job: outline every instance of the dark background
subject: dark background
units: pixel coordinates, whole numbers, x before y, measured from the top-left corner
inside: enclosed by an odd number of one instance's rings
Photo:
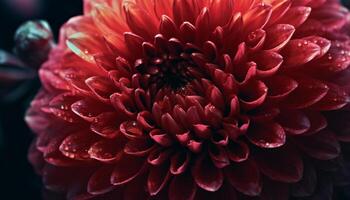
[[[37,82],[34,89],[18,100],[5,104],[0,102],[0,200],[18,200],[22,199],[31,200],[40,200],[40,195],[41,185],[40,178],[36,176],[27,160],[27,151],[33,136],[23,120],[24,114],[31,100],[40,86]],[[0,0],[0,48],[10,52],[13,46],[13,36],[16,28],[24,22],[30,19],[43,19],[48,21],[56,37],[60,26],[72,16],[79,15],[82,11],[82,0],[27,0],[36,3],[34,7],[28,6],[25,7],[15,6],[15,2],[26,1],[26,0]],[[343,2],[350,8],[350,1],[346,0]]]
[[[31,100],[40,86],[38,83],[34,83],[34,89],[18,100],[7,103],[0,103],[0,200],[40,200],[41,183],[39,177],[37,177],[27,160],[27,151],[33,136],[23,120],[25,112]],[[30,19],[43,19],[49,22],[56,38],[57,38],[59,27],[71,17],[82,13],[82,0],[27,0],[37,4],[37,7],[27,6],[23,8],[14,5],[16,1],[27,1],[25,0],[0,0],[0,48],[11,53],[13,46],[13,36],[18,26]]]

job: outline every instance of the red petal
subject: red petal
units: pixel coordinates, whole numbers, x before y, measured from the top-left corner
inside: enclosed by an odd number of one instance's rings
[[[195,182],[190,174],[182,174],[184,175],[179,175],[174,177],[171,182],[169,188],[169,200],[193,200],[197,191],[197,187]]]
[[[230,164],[230,161],[226,152],[223,147],[218,146],[214,145],[211,145],[209,148],[209,155],[214,165],[218,168],[223,168]]]
[[[159,148],[155,148],[154,150],[150,152],[147,159],[148,163],[152,164],[153,165],[161,165],[170,158],[171,154],[172,154],[172,150],[170,149]]]
[[[329,88],[329,90],[326,96],[321,99],[320,101],[315,104],[311,106],[311,109],[322,111],[324,111],[337,110],[342,108],[348,104],[349,102],[350,104],[350,96],[345,89],[342,88],[334,84],[327,84]]]
[[[160,27],[159,29],[161,34],[165,36],[165,37],[169,39],[172,38],[177,38],[179,30],[178,29],[172,19],[165,15],[164,14],[161,18]]]
[[[173,138],[168,134],[165,132],[158,129],[155,129],[153,130],[149,133],[151,138],[157,143],[161,145],[166,147],[171,146],[173,142]]]
[[[219,190],[223,183],[224,178],[221,169],[219,169],[213,164],[211,160],[202,156],[202,157],[197,158],[197,159],[192,170],[192,174],[197,185],[203,189],[212,192]]]
[[[305,114],[307,115],[307,116],[310,121],[311,127],[309,129],[304,135],[311,135],[316,133],[322,130],[327,127],[328,123],[327,124],[327,119],[324,117],[322,113],[316,112],[309,112]]]
[[[231,17],[234,4],[232,0],[216,0],[212,1],[210,6],[209,8],[211,20],[211,23],[217,25],[217,26],[221,26],[225,24],[230,18]],[[220,13],[222,14],[217,14]]]
[[[280,115],[278,116],[276,120],[280,123],[286,132],[293,135],[297,135],[302,134],[309,130],[311,126],[311,123],[306,114],[301,111],[297,111],[285,110],[286,111],[281,111]]]
[[[159,17],[157,18],[161,18],[162,15],[166,15],[172,18],[172,12],[173,0],[155,0],[154,4],[155,6],[155,14]]]
[[[263,123],[257,123],[252,125],[248,131],[247,136],[250,141],[257,146],[261,147],[262,148],[275,148],[280,147],[285,144],[286,140],[286,135],[284,129],[279,124],[272,122],[265,122]]]
[[[180,27],[181,34],[184,41],[189,42],[193,42],[195,41],[196,33],[196,28],[195,26],[188,22],[183,22]]]
[[[171,158],[170,172],[175,175],[181,174],[185,172],[191,160],[191,157],[189,153],[187,152],[180,152],[176,154]]]
[[[210,126],[202,124],[196,124],[194,125],[193,126],[194,131],[196,135],[196,136],[203,139],[207,139],[211,136],[212,132],[211,128],[210,127]]]
[[[89,122],[93,122],[96,117],[103,112],[108,110],[108,108],[107,106],[96,101],[94,101],[90,99],[83,99],[71,105],[71,108],[73,112],[85,120]]]
[[[136,178],[132,181],[126,185],[125,190],[122,192],[120,192],[125,194],[121,195],[123,196],[118,198],[118,196],[117,195],[112,197],[112,199],[134,200],[148,199],[149,197],[149,195],[146,188],[145,189],[146,181],[147,180],[145,176],[141,176]]]
[[[104,137],[109,138],[114,138],[120,134],[119,127],[119,123],[117,123],[119,119],[118,118],[115,112],[109,112],[107,113],[103,113],[97,116],[93,122],[91,123],[91,127],[90,127],[92,131]]]
[[[285,13],[290,9],[291,5],[291,1],[289,0],[274,0],[271,2],[272,8],[272,14],[270,19],[268,23],[268,26],[274,24],[275,24],[276,21],[284,17]]]
[[[203,142],[202,141],[198,141],[191,139],[187,142],[187,144],[186,145],[188,149],[194,153],[198,153],[202,151],[203,146]]]
[[[120,131],[128,138],[132,140],[135,139],[143,139],[147,137],[143,130],[139,126],[136,121],[126,121],[120,125]]]
[[[244,31],[245,33],[249,33],[258,29],[262,29],[267,23],[271,16],[272,11],[272,7],[270,5],[262,3],[259,3],[253,8],[247,11],[243,16],[243,21],[245,26]]]
[[[260,50],[264,43],[266,38],[266,32],[264,30],[260,29],[259,29],[255,31],[254,31],[249,34],[248,35],[246,41],[247,46],[249,47],[250,51],[256,51]]]
[[[63,120],[70,123],[75,123],[80,121],[81,119],[78,117],[69,109],[72,103],[77,100],[77,97],[71,94],[67,93],[63,93],[55,97],[50,101],[49,106],[46,107],[46,105],[41,105],[40,107],[43,112],[51,114],[59,119]]]
[[[147,182],[148,190],[149,192],[152,196],[157,194],[163,189],[165,185],[168,181],[171,175],[169,169],[169,165],[164,164],[159,166],[154,166],[150,167],[150,170]]]
[[[267,95],[268,89],[266,85],[261,81],[253,81],[249,83],[241,88],[241,92],[239,96],[242,104],[242,107],[249,110],[257,107],[261,105],[265,100]]]
[[[271,76],[276,73],[282,64],[283,60],[283,58],[280,54],[270,51],[261,51],[261,52],[254,55],[253,58],[257,65],[257,75],[263,77]]]
[[[155,128],[152,114],[148,111],[143,111],[139,113],[138,113],[137,117],[137,121],[140,126],[142,126],[143,129],[149,131],[154,129]]]
[[[113,93],[114,89],[113,89],[114,87],[110,79],[109,79],[102,77],[96,77],[98,76],[89,78],[85,81],[87,86],[89,87],[96,96],[99,99],[103,102],[108,103],[110,102],[110,97]]]
[[[333,159],[339,156],[340,152],[341,152],[340,145],[337,140],[335,134],[329,131],[322,131],[318,133],[310,136],[301,137],[297,140],[299,145],[302,150],[306,152],[310,156],[320,160],[328,160]]]
[[[338,48],[338,44],[334,42],[335,44],[332,43],[332,45],[326,55],[321,58],[321,59],[315,62],[318,63],[314,66],[316,70],[321,70],[327,73],[335,73],[340,72],[347,69],[348,68],[350,64],[350,60],[349,47],[343,47],[341,42]]]
[[[82,131],[80,132],[74,133],[65,138],[61,144],[59,148],[59,149],[62,153],[64,155],[69,158],[73,159],[82,160],[89,160],[90,158],[88,151],[94,142],[95,143],[97,140],[97,136],[89,131]]]
[[[174,0],[173,9],[173,14],[176,24],[180,24],[183,22],[187,21],[193,24],[195,20],[194,17],[197,16],[198,12],[195,9],[195,5],[192,4],[194,3],[190,1]]]
[[[234,11],[236,12],[240,12],[244,13],[255,5],[255,0],[239,0],[234,2]]]
[[[294,39],[289,42],[282,51],[282,54],[285,60],[284,59],[284,64],[291,67],[300,66],[309,62],[321,54],[321,47],[316,44],[304,39]]]
[[[269,51],[278,51],[281,49],[289,42],[293,35],[295,31],[295,28],[292,26],[288,24],[277,24],[273,26],[268,28],[266,31],[266,37],[264,49],[268,50]]]
[[[95,63],[95,61],[93,55],[103,52],[106,48],[102,39],[103,38],[92,36],[91,35],[81,32],[77,32],[75,33],[70,35],[66,42],[68,48],[78,56],[84,60],[93,64]]]
[[[268,98],[279,100],[285,97],[295,90],[298,86],[298,82],[294,80],[289,77],[285,76],[276,75],[266,80],[265,79],[265,83],[269,89],[268,92]]]
[[[87,190],[90,194],[97,195],[105,194],[105,193],[109,192],[114,189],[114,187],[110,182],[110,178],[113,168],[112,166],[104,166],[106,167],[102,167],[95,172],[94,173],[90,178],[88,182]]]
[[[101,140],[93,144],[88,151],[89,154],[91,158],[95,159],[102,162],[111,162],[117,160],[121,157],[123,153],[123,149],[125,141],[121,138],[118,138],[113,140],[109,139]]]
[[[127,142],[124,148],[124,152],[127,154],[137,156],[141,156],[148,155],[155,147],[154,143],[152,141],[148,140],[129,140],[131,141]]]
[[[316,36],[310,36],[308,37],[302,38],[309,41],[321,47],[321,52],[319,56],[318,56],[319,58],[325,55],[329,50],[331,46],[331,41],[328,40],[324,38]]]
[[[126,17],[127,22],[129,26],[132,31],[133,32],[137,34],[147,38],[147,39],[151,39],[155,34],[154,30],[155,31],[158,30],[156,21],[148,12],[143,9],[142,9],[134,3],[129,2],[125,4],[124,5],[124,6]]]
[[[239,192],[241,192],[246,195],[251,196],[256,196],[260,194],[262,190],[262,183],[260,179],[260,173],[258,168],[256,164],[253,160],[247,160],[245,161],[240,163],[236,163],[232,164],[224,169],[225,175],[231,185],[235,187]]]
[[[293,109],[299,109],[306,108],[316,103],[322,99],[327,93],[329,91],[329,87],[327,85],[320,81],[313,79],[302,78],[297,80],[298,84],[299,84],[297,88],[286,98],[282,104],[283,105],[288,108]]]
[[[145,166],[144,158],[140,158],[132,156],[124,155],[123,155],[120,160],[116,163],[110,180],[113,185],[123,185],[131,181],[137,177],[143,170]]]
[[[169,133],[171,133],[175,135],[183,132],[181,128],[179,127],[177,123],[169,113],[165,113],[167,114],[162,115],[161,120],[162,123],[162,127]]]
[[[210,32],[210,21],[209,10],[207,7],[203,7],[201,11],[196,20],[195,25],[197,29],[197,36],[196,34],[197,39],[199,42],[203,42],[206,41]]]
[[[248,159],[250,152],[248,145],[245,143],[240,141],[236,141],[236,142],[231,141],[226,148],[226,149],[229,159],[235,162],[242,162]]]
[[[311,12],[311,8],[309,7],[296,6],[291,8],[287,11],[287,12],[281,19],[277,21],[277,23],[284,24],[289,24],[295,27],[296,28],[298,27],[305,22],[308,18]]]
[[[300,181],[302,177],[303,173],[303,162],[300,156],[290,147],[285,146],[278,149],[278,151],[268,151],[264,150],[257,153],[255,157],[260,170],[267,176],[271,179],[277,181],[288,183],[292,183]]]
[[[126,44],[130,52],[134,52],[131,54],[134,54],[133,58],[137,58],[136,55],[142,55],[142,45],[144,41],[144,39],[142,37],[135,34],[131,32],[125,32],[124,35],[125,44]]]
[[[252,120],[250,121],[261,122],[270,121],[276,118],[280,113],[280,109],[274,107],[270,107],[270,106],[268,107],[261,107],[254,110],[250,113],[249,114],[249,118]]]

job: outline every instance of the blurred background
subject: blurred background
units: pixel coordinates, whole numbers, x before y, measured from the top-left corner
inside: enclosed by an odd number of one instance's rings
[[[40,178],[37,177],[27,160],[27,151],[32,140],[33,136],[23,120],[25,112],[31,100],[37,92],[40,86],[40,82],[36,79],[32,79],[21,88],[16,87],[5,93],[16,93],[20,92],[22,95],[14,94],[15,97],[5,100],[0,96],[0,200],[19,200],[23,199],[30,200],[40,200],[41,185]],[[82,0],[0,0],[0,49],[11,53],[14,46],[14,35],[17,28],[27,20],[38,19],[43,19],[49,22],[56,39],[58,32],[60,26],[71,17],[82,13]],[[0,93],[5,92],[1,90],[2,82],[0,81]]]
[[[32,140],[33,136],[23,120],[25,112],[30,102],[40,87],[40,82],[35,78],[30,80],[22,87],[15,87],[9,91],[1,91],[1,80],[0,83],[0,92],[11,93],[15,93],[12,98],[5,100],[0,98],[0,199],[5,200],[15,200],[19,199],[34,200],[40,200],[41,184],[40,178],[37,177],[27,160],[27,151]],[[14,45],[14,35],[17,28],[27,20],[38,19],[43,19],[49,22],[55,38],[57,38],[59,27],[71,17],[82,13],[82,0],[0,0],[0,49],[11,52]],[[350,0],[343,0],[345,5],[350,9]],[[0,64],[1,62],[1,54],[0,56]]]

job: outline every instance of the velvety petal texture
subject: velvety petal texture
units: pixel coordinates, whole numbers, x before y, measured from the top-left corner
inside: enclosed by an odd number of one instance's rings
[[[30,161],[44,178],[44,183],[51,191],[66,195],[66,199],[125,199],[190,200],[221,199],[241,200],[250,199],[272,200],[303,199],[317,199],[321,196],[331,197],[333,185],[340,185],[338,180],[327,181],[340,165],[343,173],[349,172],[344,163],[349,162],[345,147],[350,140],[350,67],[350,12],[333,0],[84,0],[84,15],[70,19],[61,29],[59,44],[53,49],[47,62],[42,65],[39,74],[44,87],[33,101],[26,117],[28,124],[37,135],[29,154]]]

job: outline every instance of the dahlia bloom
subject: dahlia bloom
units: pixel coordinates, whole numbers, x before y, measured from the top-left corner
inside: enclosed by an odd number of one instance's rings
[[[350,141],[350,67],[350,13],[336,0],[84,0],[84,15],[72,18],[62,27],[58,46],[52,50],[49,59],[41,68],[40,75],[43,87],[31,105],[26,120],[37,136],[30,150],[29,159],[41,175],[47,189],[67,199],[167,199],[175,200],[210,199],[250,199],[273,200],[302,199],[331,199],[333,186],[346,185],[349,181],[349,148],[344,145]]]

